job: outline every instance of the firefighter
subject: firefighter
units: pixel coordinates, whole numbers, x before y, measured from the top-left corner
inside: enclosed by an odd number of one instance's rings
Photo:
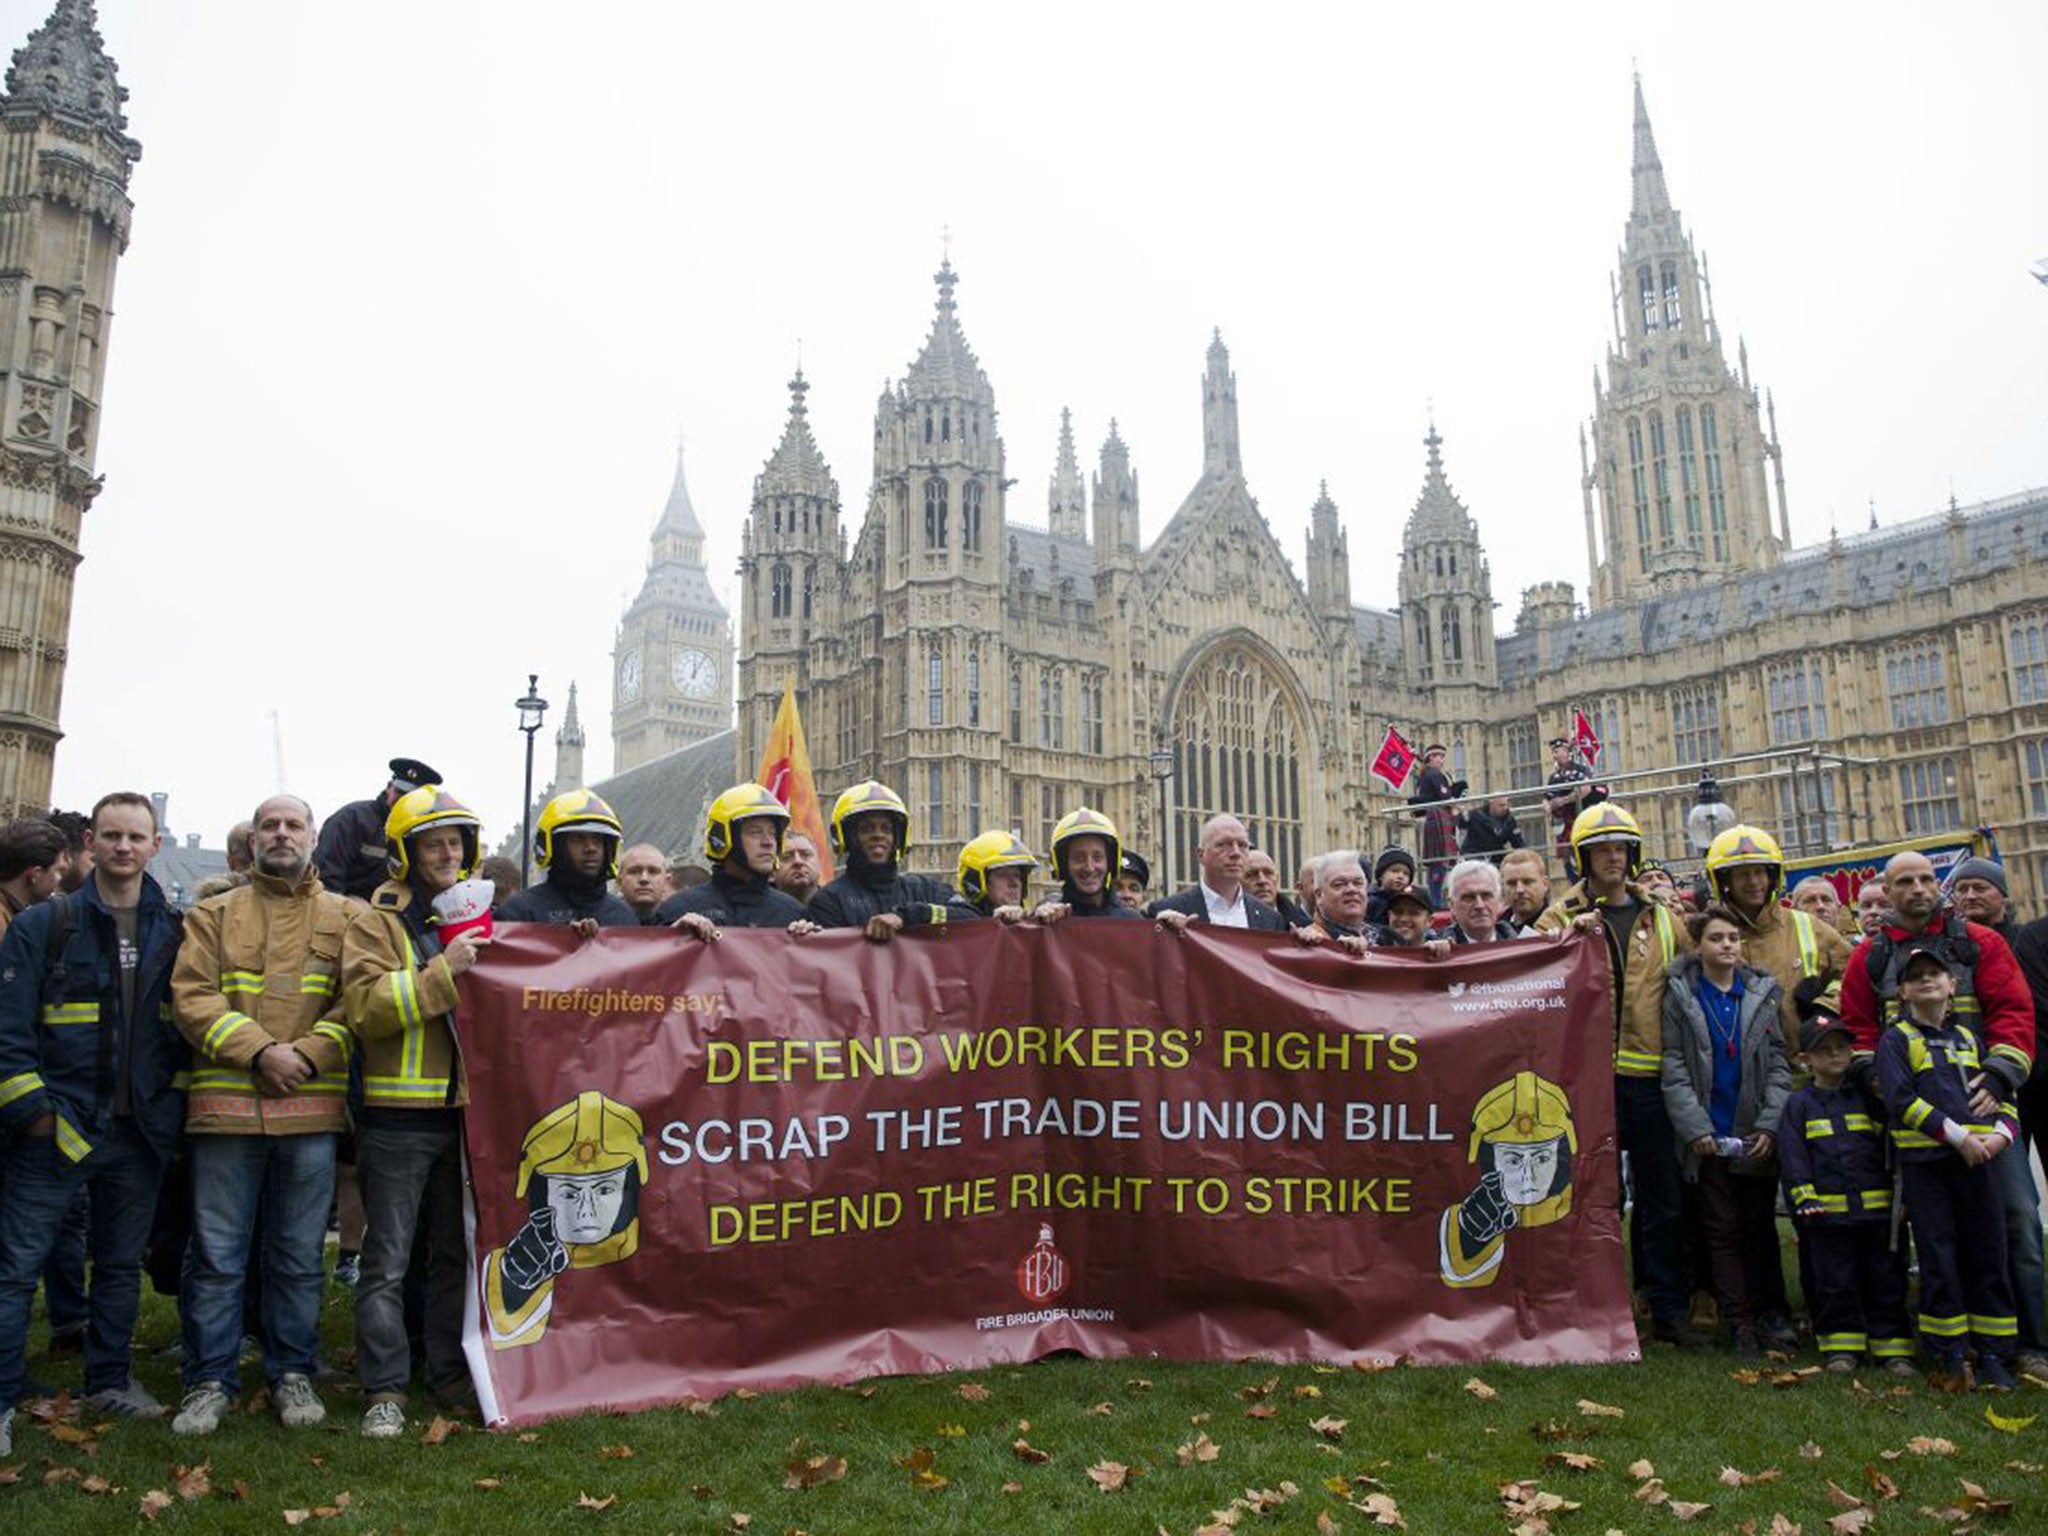
[[[1536,922],[1539,932],[1574,928],[1603,938],[1613,984],[1615,1083],[1618,1143],[1630,1154],[1634,1177],[1633,1250],[1649,1296],[1653,1338],[1692,1348],[1702,1343],[1689,1322],[1690,1289],[1683,1260],[1684,1238],[1680,1220],[1682,1182],[1678,1153],[1661,1088],[1664,993],[1672,960],[1693,946],[1683,924],[1634,879],[1643,859],[1642,833],[1632,814],[1608,800],[1580,812],[1570,827],[1571,854],[1582,874]]]
[[[1035,920],[1046,924],[1068,918],[1123,918],[1143,916],[1117,898],[1112,882],[1122,863],[1121,839],[1113,822],[1104,814],[1084,805],[1062,818],[1055,827],[1050,854],[1055,877],[1062,883],[1059,900],[1042,904],[1033,914]]]
[[[524,1140],[514,1194],[528,1201],[529,1217],[510,1241],[487,1256],[484,1272],[484,1309],[490,1342],[497,1350],[531,1344],[542,1338],[552,1311],[556,1278],[569,1269],[585,1269],[629,1260],[638,1247],[638,1196],[649,1174],[642,1119],[635,1111],[595,1090],[585,1090],[535,1123]]]
[[[370,909],[350,925],[342,945],[342,992],[348,1025],[360,1047],[364,1100],[356,1115],[355,1164],[368,1219],[355,1297],[357,1364],[365,1405],[360,1427],[366,1438],[394,1439],[405,1430],[404,1408],[414,1365],[405,1314],[404,1286],[417,1239],[424,1237],[426,1284],[422,1341],[428,1390],[443,1407],[475,1407],[461,1340],[467,1268],[463,1219],[461,1109],[468,1099],[451,1023],[457,1000],[456,982],[491,940],[477,929],[440,941],[432,899],[470,876],[480,860],[481,822],[466,805],[440,787],[422,787],[398,799],[386,821],[387,879],[370,897]]]
[[[1720,833],[1708,847],[1704,861],[1714,897],[1736,914],[1743,928],[1743,963],[1774,976],[1781,988],[1781,1020],[1789,1046],[1799,1038],[1795,993],[1802,979],[1817,978],[1822,986],[1841,979],[1851,952],[1848,944],[1830,925],[1779,904],[1783,893],[1783,857],[1778,843],[1766,831],[1739,824]]]
[[[1497,1276],[1508,1230],[1549,1225],[1570,1215],[1576,1134],[1570,1103],[1557,1086],[1526,1069],[1487,1092],[1474,1108],[1468,1158],[1480,1170],[1479,1186],[1445,1211],[1440,1223],[1440,1277],[1453,1288],[1489,1285]]]
[[[887,942],[906,925],[905,908],[927,909],[913,914],[924,922],[943,921],[943,910],[953,893],[943,881],[930,876],[902,873],[901,866],[910,844],[910,819],[903,801],[892,789],[872,779],[848,787],[834,802],[828,834],[834,854],[842,861],[842,873],[814,895],[804,914],[818,928],[860,928],[871,941]]]
[[[787,809],[766,787],[750,782],[728,788],[713,801],[707,814],[703,849],[712,873],[709,880],[666,898],[655,913],[655,924],[669,924],[706,940],[716,938],[719,927],[782,928],[807,921],[804,908],[792,897],[771,883],[791,817]]]
[[[956,873],[957,892],[946,905],[946,921],[972,921],[990,917],[1007,924],[1023,921],[1027,914],[1024,904],[1031,873],[1039,866],[1037,858],[1021,840],[1008,831],[988,831],[970,840],[962,849]]]
[[[609,882],[616,877],[623,834],[621,823],[607,803],[590,790],[576,789],[554,797],[543,808],[534,830],[534,860],[546,878],[513,896],[497,910],[502,920],[570,924],[586,939],[602,927],[637,927],[640,921],[629,905],[610,890]]]

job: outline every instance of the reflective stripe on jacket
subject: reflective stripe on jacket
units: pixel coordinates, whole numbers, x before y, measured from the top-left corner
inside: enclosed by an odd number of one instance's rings
[[[362,1051],[364,1102],[369,1107],[434,1109],[467,1103],[466,1085],[448,1020],[458,1003],[455,979],[437,944],[417,942],[407,919],[415,897],[410,885],[388,881],[372,895],[370,910],[358,914],[344,941],[342,974],[346,1017]]]

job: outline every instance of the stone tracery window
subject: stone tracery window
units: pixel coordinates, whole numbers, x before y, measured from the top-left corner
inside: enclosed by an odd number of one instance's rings
[[[1224,812],[1243,820],[1252,845],[1268,852],[1283,871],[1298,869],[1305,844],[1302,801],[1302,761],[1309,751],[1309,733],[1287,690],[1262,657],[1244,645],[1225,644],[1204,660],[1184,680],[1173,705],[1171,733],[1178,757],[1173,828],[1177,867],[1191,868],[1203,821]]]

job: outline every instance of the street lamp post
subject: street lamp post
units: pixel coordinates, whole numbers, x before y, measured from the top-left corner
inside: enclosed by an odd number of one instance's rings
[[[1167,784],[1175,774],[1175,752],[1162,741],[1148,756],[1149,770],[1157,786],[1159,806],[1159,848],[1157,852],[1160,863],[1162,894],[1170,894],[1174,887],[1171,863],[1173,841],[1168,822]]]
[[[535,737],[542,725],[548,702],[537,693],[537,674],[530,674],[527,695],[514,702],[519,714],[519,729],[525,734],[525,789],[523,801],[523,826],[521,848],[521,881],[522,889],[530,882],[531,834]]]
[[[1703,769],[1693,805],[1686,818],[1688,836],[1697,850],[1703,854],[1720,833],[1737,824],[1737,812],[1726,802],[1710,769]]]

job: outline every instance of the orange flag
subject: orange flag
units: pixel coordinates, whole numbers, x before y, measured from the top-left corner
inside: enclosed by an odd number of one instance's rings
[[[784,693],[757,771],[756,781],[770,790],[790,811],[792,829],[809,835],[817,850],[821,884],[835,877],[831,849],[825,830],[803,728],[791,681],[786,677]]]

